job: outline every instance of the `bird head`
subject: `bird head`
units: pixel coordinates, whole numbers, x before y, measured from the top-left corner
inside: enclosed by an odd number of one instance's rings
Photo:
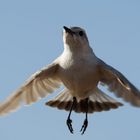
[[[79,27],[71,27],[69,28],[65,26],[63,27],[64,29],[63,34],[63,38],[64,44],[68,45],[69,47],[80,48],[80,49],[83,48],[89,47],[89,44],[87,36],[85,30]]]

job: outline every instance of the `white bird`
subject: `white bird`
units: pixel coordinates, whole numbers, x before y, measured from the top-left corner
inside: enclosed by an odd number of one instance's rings
[[[102,111],[106,111],[111,109],[115,109],[122,105],[122,104],[109,96],[102,91],[98,86],[99,84],[103,85],[107,85],[109,90],[119,97],[121,97],[132,105],[136,107],[140,107],[140,91],[131,83],[118,71],[104,62],[95,55],[91,47],[90,47],[88,39],[85,30],[79,27],[73,27],[69,28],[64,25],[63,38],[64,46],[64,50],[62,54],[49,65],[50,66],[45,67],[31,76],[23,86],[22,86],[15,92],[3,102],[0,105],[0,115],[4,115],[13,111],[24,105],[28,105],[39,100],[40,99],[47,96],[62,85],[64,86],[64,90],[60,92],[60,94],[45,104],[47,105],[68,111],[70,111],[66,122],[71,133],[73,133],[72,122],[70,117],[72,110],[79,113],[82,112],[86,114],[86,117],[82,126],[81,131],[83,135],[88,125],[88,113],[98,112]]]

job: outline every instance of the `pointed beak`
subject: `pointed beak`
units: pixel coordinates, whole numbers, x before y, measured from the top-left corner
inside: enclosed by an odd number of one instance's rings
[[[66,33],[68,33],[72,35],[75,33],[69,28],[65,26],[63,26],[64,29]]]

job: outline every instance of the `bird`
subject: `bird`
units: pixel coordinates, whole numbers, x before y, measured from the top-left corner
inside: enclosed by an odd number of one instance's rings
[[[113,93],[118,97],[120,97],[125,101],[129,103],[135,107],[140,107],[140,91],[120,72],[116,69],[106,63],[95,55],[92,48],[90,46],[88,38],[86,32],[83,28],[79,27],[69,27],[63,26],[63,37],[64,49],[61,55],[57,58],[50,64],[44,67],[30,76],[25,83],[8,97],[0,103],[0,116],[2,116],[15,111],[22,106],[31,104],[38,101],[42,98],[46,97],[52,93],[57,89],[63,86],[62,91],[52,99],[46,102],[45,105],[57,108],[63,110],[69,111],[68,118],[67,116],[66,124],[69,130],[73,134],[74,132],[71,116],[72,111],[79,113],[85,113],[85,118],[83,124],[80,130],[83,135],[87,129],[88,123],[88,114],[91,113],[104,111],[108,111],[111,109],[116,109],[121,106],[123,106],[123,104],[105,93],[99,86],[106,86],[109,91]]]

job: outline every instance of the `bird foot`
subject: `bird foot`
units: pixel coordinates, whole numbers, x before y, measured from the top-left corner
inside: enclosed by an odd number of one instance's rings
[[[66,122],[69,130],[73,135],[72,121],[69,117]]]
[[[81,134],[83,135],[86,130],[86,129],[88,125],[88,121],[89,120],[85,119],[81,129],[80,132],[83,132]]]

